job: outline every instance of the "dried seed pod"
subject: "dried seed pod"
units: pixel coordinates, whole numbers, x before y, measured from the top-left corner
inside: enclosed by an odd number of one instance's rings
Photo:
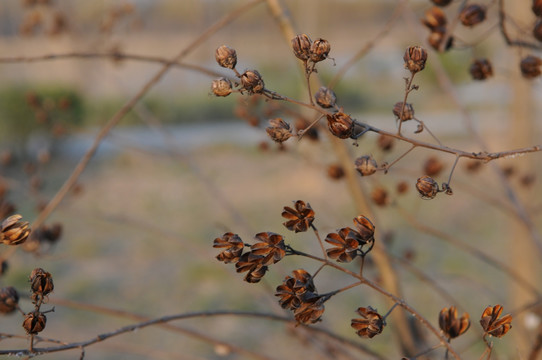
[[[238,262],[235,264],[237,273],[248,272],[244,279],[246,281],[250,283],[258,283],[265,274],[268,269],[268,267],[262,264],[265,256],[256,255],[251,252],[247,252],[240,257]]]
[[[542,0],[533,0],[532,10],[534,14],[538,17],[542,17]]]
[[[311,48],[312,42],[310,38],[305,34],[301,34],[294,37],[291,41],[292,46],[294,54],[297,58],[301,60],[306,61],[311,57]]]
[[[394,138],[393,137],[382,134],[378,136],[377,143],[377,144],[380,149],[385,152],[390,151],[393,147],[394,142]]]
[[[425,175],[417,179],[416,187],[422,198],[427,199],[433,199],[437,194],[439,190],[438,183],[432,178]]]
[[[4,244],[9,245],[17,245],[25,242],[30,234],[31,230],[28,222],[22,221],[21,222],[22,216],[18,214],[9,217],[2,222],[1,227],[0,235],[0,239]]]
[[[251,253],[254,255],[263,257],[259,263],[263,265],[269,265],[274,264],[281,260],[285,255],[285,245],[283,236],[272,232],[262,232],[255,235],[255,240],[259,240],[255,244],[251,245]]]
[[[360,173],[361,176],[368,176],[374,174],[378,168],[378,165],[376,161],[370,155],[366,155],[360,157],[355,160],[355,166],[356,170]]]
[[[528,55],[521,60],[520,67],[521,72],[524,78],[531,79],[540,76],[541,72],[540,68],[542,64],[542,60],[538,57],[532,55]]]
[[[353,219],[354,224],[356,228],[360,238],[361,238],[360,245],[364,245],[374,241],[374,237],[375,227],[373,223],[366,217],[362,215],[360,215]]]
[[[437,175],[442,171],[444,167],[442,163],[437,157],[433,156],[431,156],[431,157],[427,159],[424,165],[423,170],[424,168],[424,173],[431,177]]]
[[[428,42],[434,50],[440,51],[441,49],[441,45],[445,38],[445,31],[441,30],[439,31],[432,31],[429,36],[428,38]],[[450,49],[453,45],[454,40],[453,36],[449,36],[443,50],[446,51]]]
[[[405,63],[405,67],[413,74],[423,70],[428,56],[427,51],[423,47],[419,46],[411,46],[406,49],[403,59]]]
[[[230,263],[238,261],[242,253],[244,247],[244,243],[238,235],[230,232],[226,232],[223,236],[219,238],[215,238],[213,245],[214,248],[224,248],[224,250],[219,254],[215,257],[220,261],[222,261],[225,263]]]
[[[303,324],[312,324],[320,321],[321,317],[325,311],[324,300],[322,297],[315,295],[303,301],[298,308],[294,310],[294,317],[297,322]]]
[[[335,259],[339,262],[351,262],[357,255],[357,251],[360,245],[356,238],[348,235],[354,230],[348,227],[340,229],[337,233],[330,233],[326,236],[325,241],[335,246],[326,250],[327,255],[332,259]]]
[[[47,272],[41,268],[37,268],[32,271],[29,279],[31,283],[31,289],[34,295],[46,296],[54,290],[54,286],[51,274]]]
[[[325,108],[331,108],[335,106],[336,104],[336,96],[334,92],[326,87],[322,86],[314,95],[316,102],[320,107]]]
[[[213,80],[211,88],[212,92],[215,96],[225,97],[232,93],[232,84],[230,80],[226,78],[223,77],[215,80]]]
[[[280,118],[276,118],[274,119],[270,119],[269,122],[270,126],[265,129],[267,133],[272,140],[280,144],[289,139],[293,135],[291,130],[290,125]]]
[[[320,38],[313,42],[310,48],[310,57],[311,61],[315,63],[318,62],[325,60],[327,58],[331,48],[330,44],[327,40]]]
[[[0,289],[0,313],[4,314],[8,314],[14,311],[18,308],[19,295],[15,288],[11,286],[7,286],[9,287],[4,287]]]
[[[345,174],[344,170],[341,165],[336,164],[332,164],[328,166],[327,171],[328,176],[332,179],[337,180],[343,178]]]
[[[331,115],[327,115],[328,127],[331,133],[335,136],[339,138],[344,139],[349,138],[352,134],[354,127],[353,121],[350,116],[340,111]]]
[[[447,23],[446,17],[444,13],[439,7],[433,7],[425,12],[425,18],[421,20],[422,24],[429,28],[432,32],[438,29],[439,32],[445,32],[445,27]]]
[[[25,318],[22,325],[25,330],[28,334],[36,334],[44,330],[46,323],[47,319],[45,315],[37,310],[26,314]]]
[[[471,75],[474,80],[485,80],[489,77],[493,76],[493,71],[491,63],[489,60],[484,58],[485,59],[476,59],[471,65],[469,71]]]
[[[241,76],[241,83],[244,89],[248,91],[250,94],[255,93],[262,93],[264,89],[264,82],[261,76],[258,71],[254,70],[246,70]]]
[[[292,276],[286,276],[281,285],[277,286],[275,296],[280,297],[279,302],[282,308],[287,309],[294,310],[300,307],[304,300],[315,296],[316,290],[312,281],[312,276],[306,271],[302,269],[297,269],[292,272]]]
[[[439,316],[439,325],[441,329],[446,335],[450,339],[455,338],[461,335],[467,331],[470,327],[470,323],[469,314],[465,313],[458,319],[457,311],[456,307],[452,306],[449,308],[444,308],[440,311]]]
[[[216,49],[215,54],[215,58],[217,62],[220,66],[225,68],[234,69],[237,63],[237,55],[235,50],[225,45],[222,45]]]
[[[490,305],[485,309],[481,317],[480,323],[485,333],[492,336],[499,337],[499,338],[505,335],[512,327],[511,323],[512,319],[512,315],[508,314],[499,319],[502,312],[502,305],[496,305],[492,307]]]
[[[396,189],[397,193],[399,194],[403,194],[407,192],[409,188],[408,183],[405,181],[401,181],[397,184]]]
[[[405,105],[403,109],[403,102],[397,102],[394,106],[392,111],[395,116],[402,121],[405,121],[413,119],[414,115],[414,109],[412,105],[413,104],[407,103]],[[402,115],[401,113],[402,110]]]
[[[385,188],[378,186],[373,189],[371,193],[371,198],[374,203],[379,206],[385,206],[388,204],[389,200],[388,192]]]
[[[482,22],[486,19],[486,8],[483,6],[475,4],[472,4],[465,7],[461,12],[459,16],[461,23],[465,26],[471,27],[476,25]]]
[[[443,7],[448,5],[453,1],[451,0],[431,0],[431,2],[438,6],[439,6]]]
[[[297,200],[294,205],[295,209],[290,207],[285,206],[281,216],[288,220],[282,224],[288,229],[295,232],[304,232],[308,230],[312,224],[314,220],[315,213],[309,204],[301,200]]]
[[[542,42],[542,19],[539,19],[536,23],[534,28],[533,31],[533,35],[538,41]]]
[[[357,309],[357,313],[363,317],[360,319],[351,319],[351,326],[355,329],[358,336],[371,338],[381,333],[386,325],[385,319],[374,309],[370,306],[366,307],[361,307]]]

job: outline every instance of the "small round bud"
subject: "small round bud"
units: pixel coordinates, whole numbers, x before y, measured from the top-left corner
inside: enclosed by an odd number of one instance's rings
[[[451,0],[431,0],[431,2],[438,6],[439,6],[443,7],[448,5],[453,1]]]
[[[433,7],[425,12],[425,18],[420,21],[432,31],[436,31],[444,33],[446,24],[447,24],[447,20],[444,13],[439,7]]]
[[[234,69],[237,63],[237,55],[235,50],[225,45],[223,45],[216,49],[215,58],[217,62],[220,66],[225,68]]]
[[[11,286],[7,286],[9,287],[4,287],[0,289],[0,313],[7,314],[12,312],[16,310],[18,306],[19,296],[15,288]]]
[[[393,110],[393,114],[398,118],[396,119],[401,119],[401,121],[405,121],[413,119],[414,115],[414,110],[412,104],[408,103],[405,104],[404,109],[403,106],[403,102],[398,102],[394,105]],[[402,110],[402,115],[401,113]]]
[[[428,158],[424,165],[424,173],[428,175],[429,176],[435,176],[439,174],[443,169],[444,167],[442,163],[438,158],[434,157],[429,157],[431,158]]]
[[[301,34],[294,37],[291,41],[292,46],[294,54],[297,58],[304,61],[308,60],[311,56],[311,48],[312,42],[310,38],[305,34]]]
[[[289,124],[284,121],[280,118],[270,119],[269,122],[270,126],[265,129],[267,133],[272,140],[278,143],[281,143],[287,140],[292,136],[292,132]]]
[[[484,80],[489,77],[493,76],[493,71],[491,63],[488,59],[477,59],[471,64],[469,72],[474,80]]]
[[[1,227],[0,235],[0,239],[4,244],[9,245],[17,245],[25,242],[29,235],[31,231],[28,222],[22,221],[21,222],[22,216],[18,214],[9,217],[2,222]]]
[[[214,95],[223,97],[227,96],[232,93],[232,85],[230,80],[225,78],[221,78],[219,79],[213,80],[211,89]]]
[[[378,168],[378,164],[377,163],[372,157],[372,156],[367,155],[359,157],[355,161],[355,166],[356,170],[360,173],[361,176],[368,176],[374,174]]]
[[[427,199],[433,199],[437,194],[439,189],[438,184],[434,179],[426,175],[421,177],[417,180],[416,187],[422,198]]]
[[[327,115],[328,127],[331,133],[335,136],[339,138],[344,139],[349,138],[352,134],[354,128],[354,124],[350,116],[340,111],[331,115]]]
[[[326,87],[322,86],[314,95],[316,102],[320,107],[325,108],[331,108],[335,106],[336,104],[336,96],[334,92]]]
[[[262,78],[258,71],[254,70],[246,70],[241,76],[241,82],[244,89],[251,93],[262,93],[264,89],[264,83]]]
[[[542,42],[542,19],[539,19],[536,23],[534,28],[533,31],[533,35],[538,41]]]
[[[310,48],[310,58],[314,63],[322,61],[326,59],[327,58],[331,48],[330,44],[327,40],[319,38],[313,42]]]
[[[52,277],[50,273],[45,271],[41,268],[35,268],[32,272],[29,279],[31,283],[31,289],[33,293],[38,295],[45,296],[52,292],[54,288]]]
[[[532,10],[534,14],[538,17],[542,17],[542,0],[533,0]]]
[[[465,7],[461,12],[459,16],[461,23],[465,26],[471,27],[476,25],[484,21],[486,17],[486,9],[484,6],[472,4]]]
[[[529,55],[521,60],[520,67],[521,72],[524,77],[529,79],[538,77],[542,73],[540,68],[542,64],[542,60],[538,57],[531,55]]]
[[[403,57],[405,63],[405,67],[413,74],[423,70],[428,56],[427,51],[423,47],[419,46],[413,46],[407,48]]]
[[[23,322],[23,327],[28,334],[36,334],[44,330],[47,320],[46,316],[42,313],[37,310],[26,314],[25,318]]]

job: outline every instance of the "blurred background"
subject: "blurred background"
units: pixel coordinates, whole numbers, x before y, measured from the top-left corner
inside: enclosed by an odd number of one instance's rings
[[[316,214],[315,224],[322,236],[348,225],[358,213],[346,181],[337,174],[337,159],[323,126],[317,140],[307,138],[277,146],[264,134],[268,118],[280,116],[292,124],[315,115],[295,106],[276,107],[275,103],[236,94],[221,99],[210,94],[211,79],[233,75],[215,64],[214,50],[223,43],[237,50],[239,71],[258,69],[268,89],[307,102],[306,82],[291,49],[264,0],[198,45],[183,61],[186,67],[172,67],[108,136],[74,188],[45,224],[62,228],[60,237],[43,243],[31,243],[13,253],[4,245],[0,251],[9,266],[0,279],[1,286],[15,286],[23,296],[21,308],[30,311],[28,275],[37,266],[51,272],[56,284],[44,337],[70,342],[82,341],[136,321],[102,310],[85,308],[82,303],[153,317],[193,311],[250,310],[285,315],[273,293],[284,277],[299,267],[313,273],[320,264],[290,256],[274,266],[260,284],[247,284],[233,266],[219,263],[211,241],[230,230],[249,243],[256,232],[280,232],[293,247],[318,255],[322,252],[313,234],[290,234],[282,224],[281,209],[300,199],[310,203]],[[68,177],[101,128],[163,66],[211,25],[246,1],[215,0],[95,1],[71,0],[4,0],[0,7],[0,210],[3,218],[17,212],[31,222]],[[437,182],[446,182],[455,159],[450,155],[416,148],[389,171],[359,180],[376,218],[378,241],[385,241],[398,269],[405,300],[437,326],[439,310],[452,304],[408,269],[417,268],[454,296],[459,308],[471,314],[473,329],[453,343],[465,358],[476,358],[483,352],[478,317],[486,306],[500,303],[508,313],[532,301],[533,297],[502,271],[450,243],[464,242],[513,268],[535,286],[540,283],[540,259],[530,239],[542,230],[541,171],[539,154],[500,160],[477,167],[461,159],[451,184],[455,195],[422,201],[414,187],[417,178],[431,171]],[[452,50],[440,54],[430,49],[427,68],[414,78],[420,89],[409,96],[417,117],[447,146],[473,152],[506,150],[541,144],[542,84],[540,78],[525,80],[519,72],[519,59],[535,51],[506,46],[499,32],[497,3],[487,0],[487,21],[473,28],[456,26]],[[334,89],[340,106],[356,119],[392,132],[397,127],[392,105],[403,100],[406,72],[402,58],[406,46],[427,44],[428,30],[420,21],[432,6],[430,1],[280,0],[298,32],[330,41],[332,59],[318,64],[318,76],[325,85],[358,51],[374,41],[374,47],[350,68]],[[350,348],[341,352],[302,329],[260,319],[232,317],[185,319],[177,325],[276,359],[302,356],[349,358]],[[88,359],[226,359],[253,358],[185,334],[179,334],[155,327],[120,336],[85,349]],[[364,345],[390,359],[402,355],[390,346],[391,330],[371,340],[357,338],[349,323],[358,307],[370,305],[387,313],[386,299],[367,288],[358,288],[329,300],[320,326]],[[537,330],[540,320],[535,310],[518,317],[517,331],[496,342],[494,351],[508,359],[525,353]],[[380,163],[393,161],[410,147],[397,141],[387,150],[375,134],[366,134],[350,150],[352,158],[370,154]],[[512,36],[534,42],[530,29],[537,20],[525,2],[505,1]],[[342,274],[326,268],[316,282],[321,293],[352,282]],[[485,81],[473,81],[468,71],[475,58],[490,58],[494,75]],[[1,317],[0,333],[24,335],[20,313]],[[404,135],[434,143],[427,131],[415,135],[416,124],[403,124]],[[510,198],[511,191],[532,221],[530,233]],[[25,338],[0,341],[0,349],[26,348]],[[444,10],[451,23],[458,14],[458,0]],[[43,356],[47,358],[73,359],[77,350]],[[379,277],[370,260],[365,275],[378,282]],[[430,346],[438,342],[427,333]],[[357,272],[359,263],[346,265]],[[51,54],[49,59],[29,59]]]

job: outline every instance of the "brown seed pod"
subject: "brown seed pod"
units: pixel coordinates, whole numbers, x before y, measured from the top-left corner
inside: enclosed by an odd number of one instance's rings
[[[265,129],[267,133],[272,140],[280,144],[287,140],[293,136],[290,125],[280,118],[276,118],[274,119],[270,119],[269,122],[270,126]]]
[[[476,59],[471,65],[469,71],[471,75],[474,80],[485,80],[489,77],[493,76],[493,71],[491,63],[488,59]]]
[[[403,102],[397,102],[394,106],[392,111],[395,116],[403,121],[405,121],[413,119],[414,115],[414,109],[411,103],[406,103],[403,110]],[[403,111],[401,116],[401,113],[402,109]]]
[[[264,82],[261,76],[258,71],[254,70],[246,70],[241,76],[241,83],[244,89],[248,91],[250,94],[255,93],[262,93],[264,89]]]
[[[332,179],[337,180],[343,178],[345,175],[344,169],[340,165],[336,164],[332,164],[328,166],[327,171],[328,176]]]
[[[355,160],[355,166],[356,170],[360,173],[361,176],[368,176],[374,174],[378,168],[378,165],[376,161],[370,155],[366,155],[360,157]]]
[[[334,92],[326,87],[322,86],[314,95],[316,102],[320,107],[325,108],[331,108],[335,106],[336,104],[336,96]]]
[[[439,188],[438,183],[432,178],[426,175],[424,175],[417,180],[416,187],[422,198],[427,199],[433,199],[437,195]]]
[[[46,296],[54,290],[54,286],[51,274],[47,272],[41,268],[37,268],[32,271],[29,279],[31,283],[31,289],[34,295]]]
[[[2,222],[1,227],[0,235],[0,239],[4,244],[9,245],[17,245],[21,244],[26,241],[31,231],[30,227],[28,222],[22,221],[21,222],[22,216],[18,214],[9,217]]]
[[[435,156],[431,156],[431,157],[427,159],[424,165],[423,169],[425,174],[432,177],[437,175],[443,170],[444,166],[440,160],[436,157]]]
[[[212,92],[215,96],[223,97],[227,96],[232,93],[232,84],[230,80],[224,77],[214,80],[213,80],[211,88]]]
[[[431,0],[431,2],[438,6],[444,7],[448,5],[453,1],[451,0]]]
[[[381,333],[386,325],[385,319],[374,309],[370,306],[366,307],[359,307],[356,312],[363,318],[353,319],[351,321],[351,326],[355,329],[358,336],[371,338]]]
[[[533,35],[538,41],[542,42],[542,19],[539,19],[536,23],[534,28],[533,31]]]
[[[244,247],[244,243],[238,235],[230,232],[226,232],[223,236],[219,238],[215,238],[213,245],[214,248],[223,248],[224,250],[219,254],[215,257],[220,261],[222,261],[225,263],[230,263],[238,261],[242,253]]]
[[[421,20],[422,24],[429,28],[432,31],[438,30],[438,32],[445,32],[445,27],[447,23],[446,17],[444,13],[439,7],[433,7],[425,12],[425,17]]]
[[[5,314],[11,313],[11,312],[15,311],[18,307],[19,296],[18,293],[14,287],[8,286],[9,287],[4,287],[0,289],[0,313]]]
[[[225,68],[234,69],[237,63],[237,55],[235,50],[225,45],[222,45],[216,49],[215,54],[215,58],[217,62],[220,66]]]
[[[532,10],[534,14],[538,17],[542,17],[542,0],[533,0]]]
[[[318,62],[325,60],[327,58],[331,48],[330,44],[327,40],[323,39],[319,39],[315,40],[312,44],[310,48],[310,57],[311,61],[315,63]]]
[[[452,306],[449,308],[444,308],[440,311],[439,316],[439,325],[441,329],[446,335],[450,339],[455,338],[461,335],[467,331],[470,327],[470,323],[469,314],[467,313],[463,314],[458,320],[457,310],[456,307]]]
[[[465,7],[461,12],[459,16],[461,23],[465,26],[472,27],[482,22],[486,19],[486,8],[483,6],[475,4],[472,4]]]
[[[409,70],[413,74],[423,70],[428,56],[427,51],[423,47],[419,46],[412,46],[407,48],[403,57],[405,64],[405,68]]]
[[[25,318],[22,325],[25,330],[28,334],[36,334],[44,330],[47,320],[46,316],[42,313],[37,310],[26,314]]]
[[[311,48],[312,42],[310,38],[305,34],[299,34],[294,37],[291,41],[292,47],[294,54],[297,58],[301,60],[306,61],[311,57]]]
[[[542,64],[542,60],[538,57],[532,55],[528,55],[521,60],[520,67],[521,72],[524,78],[531,79],[540,76],[541,72],[540,68]]]
[[[340,111],[331,115],[327,115],[328,125],[329,131],[335,136],[339,138],[344,139],[349,138],[352,134],[354,127],[353,121],[350,116]]]
[[[380,149],[385,152],[390,151],[393,147],[394,142],[394,138],[393,137],[382,134],[378,136],[377,143],[377,144]]]
[[[282,224],[288,229],[295,232],[305,232],[310,228],[315,217],[315,213],[309,204],[301,200],[295,201],[294,208],[285,206],[281,216],[288,220]]]
[[[376,187],[372,190],[371,194],[371,198],[376,205],[380,206],[384,206],[388,204],[389,200],[389,198],[388,193],[386,189],[382,187]]]
[[[499,338],[505,335],[512,327],[511,323],[512,319],[512,315],[508,314],[499,319],[503,309],[501,305],[496,305],[492,307],[490,305],[485,309],[480,319],[480,323],[485,333],[492,336],[499,337]]]

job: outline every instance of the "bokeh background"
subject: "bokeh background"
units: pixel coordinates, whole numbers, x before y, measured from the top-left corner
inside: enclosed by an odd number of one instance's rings
[[[56,286],[49,303],[54,307],[42,336],[68,342],[82,341],[136,321],[82,306],[86,304],[152,317],[195,311],[242,310],[284,314],[273,295],[275,287],[296,267],[315,272],[319,263],[289,257],[273,267],[260,284],[247,284],[232,266],[216,262],[212,240],[227,231],[236,232],[248,243],[256,232],[271,231],[285,235],[288,243],[300,250],[320,254],[320,248],[313,234],[291,234],[282,226],[281,209],[299,199],[309,202],[316,213],[315,224],[323,235],[349,225],[358,214],[346,181],[330,177],[327,169],[337,161],[323,127],[318,141],[292,139],[279,148],[265,134],[270,104],[236,94],[220,99],[209,94],[213,76],[194,69],[174,68],[153,88],[108,136],[73,190],[45,224],[62,223],[62,238],[52,246],[45,244],[38,255],[19,249],[12,255],[4,245],[0,251],[8,256],[9,269],[0,278],[1,286],[13,285],[26,297],[20,301],[23,310],[30,310],[28,275],[35,266],[51,271]],[[159,69],[161,64],[102,55],[123,53],[170,59],[219,19],[245,1],[221,0],[91,1],[75,0],[24,1],[4,0],[0,6],[0,58],[8,60],[0,62],[0,182],[7,191],[1,200],[31,221],[62,185],[101,128]],[[540,284],[540,260],[508,196],[501,175],[527,211],[537,232],[542,231],[541,172],[539,153],[497,161],[469,171],[469,161],[459,161],[452,183],[454,195],[423,201],[413,188],[429,157],[436,157],[445,168],[435,179],[445,183],[455,157],[418,148],[385,173],[359,180],[373,207],[379,241],[386,241],[390,254],[410,263],[454,296],[462,310],[471,313],[472,330],[454,343],[466,358],[477,358],[483,350],[477,318],[486,306],[501,303],[509,313],[534,300],[504,273],[419,227],[428,226],[483,251],[521,273],[534,285]],[[519,73],[519,59],[530,51],[506,46],[499,33],[496,4],[488,1],[488,21],[472,29],[457,27],[455,48],[443,55],[430,50],[427,69],[415,77],[420,88],[409,96],[418,116],[445,145],[469,151],[497,151],[540,144],[542,89],[540,79],[524,80]],[[335,88],[340,107],[359,120],[393,132],[397,125],[391,109],[404,95],[403,51],[407,46],[426,43],[427,31],[420,22],[431,2],[298,0],[282,2],[298,31],[329,40],[332,59],[318,65],[318,75],[325,84],[349,59],[385,29],[389,30],[360,61],[354,64]],[[258,69],[268,88],[295,99],[307,100],[306,84],[297,59],[264,1],[203,42],[183,62],[232,77],[214,62],[214,49],[224,43],[238,50],[238,69]],[[233,317],[189,319],[175,324],[276,359],[304,356],[348,358],[347,354],[333,349],[304,330],[264,320]],[[87,359],[227,359],[250,358],[196,338],[154,327],[123,335],[85,349]],[[367,288],[357,288],[328,301],[321,326],[368,347],[388,358],[400,357],[390,330],[371,340],[357,338],[349,324],[359,306],[371,305],[386,313],[386,299]],[[405,300],[436,325],[439,310],[452,304],[396,260]],[[508,359],[526,353],[521,341],[532,341],[540,320],[535,310],[522,314],[510,335],[496,342],[494,351]],[[367,134],[350,150],[353,157],[372,154],[379,163],[397,159],[409,146],[396,142],[391,151],[382,151],[374,134]],[[530,29],[536,20],[524,2],[507,1],[507,10],[516,25],[511,31],[518,37],[530,39]],[[495,75],[486,82],[472,81],[468,71],[472,60],[483,56],[492,60]],[[326,268],[316,283],[322,293],[352,282],[342,274]],[[19,313],[0,318],[0,333],[24,335]],[[71,53],[100,55],[29,62],[9,58]],[[26,339],[3,339],[0,349],[26,348]],[[433,142],[427,131],[415,136],[416,124],[404,123],[404,134]],[[290,105],[283,117],[292,124],[300,114],[314,116]],[[373,203],[371,193],[384,190],[389,194],[384,207]],[[42,357],[71,360],[79,353],[72,351]],[[251,125],[237,116],[248,107],[254,116]],[[367,277],[378,281],[378,273],[368,261]],[[409,184],[406,194],[396,192],[400,182]],[[446,12],[453,18],[458,5],[454,3]],[[471,130],[478,131],[486,145],[480,144]],[[438,342],[427,334],[430,346]]]

